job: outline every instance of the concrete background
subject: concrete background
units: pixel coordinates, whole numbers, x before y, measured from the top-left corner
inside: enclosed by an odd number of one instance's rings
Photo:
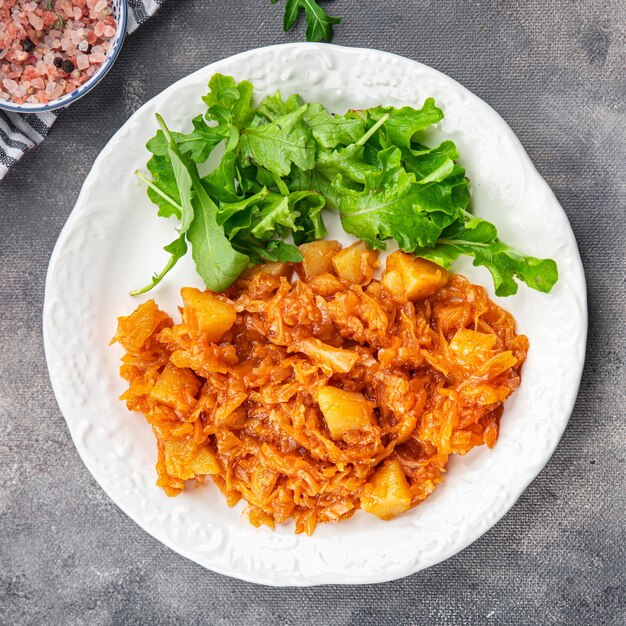
[[[303,26],[285,36],[281,31],[282,8],[263,0],[168,0],[158,14],[127,40],[119,60],[102,85],[62,115],[46,141],[14,167],[0,186],[0,621],[6,624],[358,624],[615,624],[625,624],[625,398],[626,76],[626,3],[622,0],[384,0],[339,0],[326,4],[346,21],[336,29],[335,43],[380,48],[422,61],[455,78],[497,109],[512,127],[565,208],[577,236],[589,284],[590,331],[587,360],[579,398],[569,426],[552,460],[504,519],[471,547],[440,565],[403,580],[378,586],[272,589],[243,583],[206,571],[160,545],[121,513],[89,476],[74,448],[48,382],[41,335],[41,316],[47,260],[93,161],[112,134],[140,105],[180,77],[212,61],[252,47],[303,39]]]

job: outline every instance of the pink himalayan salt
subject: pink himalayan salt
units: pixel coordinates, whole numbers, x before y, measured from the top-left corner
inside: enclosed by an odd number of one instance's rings
[[[16,91],[18,84],[14,80],[10,79],[5,79],[1,82],[8,93],[13,93]]]
[[[5,93],[4,80],[11,80],[18,85],[8,97],[16,102],[38,102],[47,103],[88,80],[106,59],[106,53],[111,47],[110,41],[115,35],[117,25],[108,0],[50,0],[52,4],[30,0],[0,0],[0,85]],[[53,63],[58,57],[76,64],[70,76],[56,68]],[[28,37],[37,47],[32,51],[25,51],[21,45]],[[88,67],[82,58],[78,69],[78,55],[87,57]],[[58,17],[68,16],[59,22]]]
[[[102,63],[104,62],[106,58],[104,54],[102,53],[97,53],[89,55],[89,61],[92,63]]]
[[[39,16],[34,13],[28,13],[28,19],[33,28],[38,31],[43,29],[44,28],[44,24],[43,20]]]
[[[76,58],[77,66],[78,70],[83,70],[88,68],[90,64],[90,61],[87,55],[83,54],[78,54]]]

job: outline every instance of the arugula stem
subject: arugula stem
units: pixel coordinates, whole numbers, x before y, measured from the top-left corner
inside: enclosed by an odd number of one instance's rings
[[[155,116],[159,125],[165,136],[167,140],[170,147],[173,148],[177,145],[172,136],[170,131],[161,115],[156,112]]]
[[[370,137],[374,135],[379,128],[389,119],[390,115],[389,113],[385,113],[361,138],[355,142],[357,146],[362,146],[368,141]]]
[[[436,245],[442,244],[449,245],[468,245],[474,247],[483,247],[487,248],[491,244],[472,241],[456,239],[451,239],[441,238],[437,240]]]
[[[156,193],[159,195],[182,213],[183,209],[181,205],[164,192],[149,179],[146,177],[139,171],[135,171],[135,175],[152,189]]]

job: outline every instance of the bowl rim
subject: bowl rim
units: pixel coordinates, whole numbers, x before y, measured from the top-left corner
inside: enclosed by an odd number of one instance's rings
[[[114,64],[123,46],[127,34],[128,6],[127,0],[117,0],[120,8],[120,21],[119,19],[116,35],[116,40],[119,36],[119,45],[113,50],[111,55],[105,60],[96,73],[85,82],[77,88],[78,92],[64,100],[65,95],[47,104],[35,105],[30,105],[26,103],[19,104],[13,103],[9,100],[0,100],[0,111],[26,114],[47,112],[66,107],[73,103],[91,91],[108,73]]]

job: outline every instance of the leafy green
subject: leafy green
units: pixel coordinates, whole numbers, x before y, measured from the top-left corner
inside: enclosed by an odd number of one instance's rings
[[[167,156],[154,155],[147,163],[147,168],[152,177],[147,193],[150,199],[158,208],[158,216],[167,218],[173,216],[180,219],[182,212],[180,196],[175,179],[172,165]]]
[[[446,230],[433,248],[427,249],[415,249],[416,254],[447,267],[462,254],[474,257],[473,265],[484,266],[491,272],[497,296],[507,296],[517,294],[518,286],[514,279],[516,277],[532,288],[542,292],[549,292],[558,279],[558,270],[555,262],[550,259],[540,259],[522,254],[499,240],[496,228],[491,224],[481,219],[468,215],[464,224],[454,224],[450,229]]]
[[[251,128],[244,128],[241,132],[241,157],[244,164],[252,162],[279,176],[287,176],[290,172],[292,163],[305,171],[313,168],[315,164],[316,146],[310,130],[303,119],[307,109],[307,104],[295,110],[279,117],[274,121],[264,125]]]
[[[226,124],[239,128],[249,123],[255,114],[251,103],[252,99],[253,87],[251,83],[247,81],[236,83],[233,77],[216,74],[209,81],[209,91],[202,99],[208,108],[206,116],[219,123]]]
[[[294,94],[290,96],[285,100],[282,99],[280,92],[275,93],[275,94],[268,96],[262,101],[257,110],[257,114],[265,117],[268,121],[272,122],[277,118],[283,116],[296,110],[303,106],[304,102],[298,94]]]
[[[423,187],[421,182],[417,182],[414,175],[406,172],[402,165],[400,149],[393,147],[380,152],[379,156],[382,169],[365,175],[365,190],[355,191],[342,185],[341,175],[335,183],[341,196],[340,212],[343,226],[346,231],[365,241],[372,248],[385,248],[385,240],[395,239],[402,250],[410,253],[418,246],[431,246],[435,244],[444,227],[455,220],[457,207],[452,206],[450,212],[443,206],[434,206],[422,200]]]
[[[178,237],[164,248],[170,256],[164,268],[147,286],[133,293],[144,293],[158,284],[191,246],[196,268],[208,288],[219,292],[230,286],[247,266],[266,261],[299,262],[302,258],[297,245],[326,237],[324,211],[337,211],[345,231],[365,241],[372,248],[384,249],[391,239],[403,250],[448,267],[461,255],[469,255],[474,263],[490,270],[498,296],[515,294],[518,280],[540,291],[549,292],[559,276],[555,262],[549,259],[539,259],[520,252],[500,240],[495,226],[471,214],[469,185],[455,145],[449,140],[429,147],[427,130],[443,118],[443,112],[430,97],[420,109],[384,107],[350,111],[343,115],[333,115],[320,104],[305,102],[295,94],[284,100],[279,92],[265,98],[256,108],[253,103],[253,86],[247,81],[237,83],[231,76],[213,75],[203,100],[207,111],[192,120],[193,130],[187,134],[172,132],[157,114],[160,128],[146,146],[152,154],[146,166],[152,178],[138,172],[160,216],[178,220]],[[225,149],[219,164],[201,179],[197,164],[205,162],[219,144]],[[310,5],[304,2],[287,4],[296,13]]]
[[[131,296],[140,295],[149,291],[160,283],[165,276],[187,252],[187,244],[184,233],[179,236],[179,237],[169,244],[164,246],[164,250],[171,255],[170,256],[163,270],[158,274],[154,274],[150,284],[140,289],[129,292]]]
[[[428,98],[421,109],[417,110],[410,107],[405,107],[398,109],[391,107],[377,107],[367,111],[370,122],[376,122],[384,116],[388,116],[380,133],[381,147],[396,146],[407,149],[411,147],[411,141],[416,134],[435,124],[443,119],[443,112],[437,107],[433,98]]]
[[[341,22],[341,18],[333,17],[329,16],[319,5],[316,0],[287,0],[285,8],[284,21],[284,31],[286,32],[292,29],[297,21],[302,11],[305,11],[306,23],[306,40],[312,42],[331,41],[333,36],[333,26]],[[278,0],[271,0],[271,4],[275,4]]]
[[[201,114],[192,120],[194,128],[192,132],[187,134],[177,133],[171,133],[181,153],[190,155],[193,161],[197,163],[204,163],[213,149],[223,141],[226,136],[224,130],[218,127],[209,127]],[[159,130],[155,136],[148,142],[147,147],[153,154],[163,156],[168,154],[169,144],[163,132]]]
[[[233,248],[223,230],[217,223],[216,219],[217,207],[205,192],[200,192],[198,205],[195,212],[195,216],[187,234],[189,241],[192,245],[192,255],[198,272],[208,289],[217,292],[223,291],[231,285],[248,266],[249,257]]]
[[[313,136],[319,145],[325,148],[334,148],[339,145],[348,146],[358,141],[365,134],[365,128],[362,120],[338,115],[332,115],[320,104],[315,103],[309,105],[305,115],[305,121],[307,125],[311,130]]]

